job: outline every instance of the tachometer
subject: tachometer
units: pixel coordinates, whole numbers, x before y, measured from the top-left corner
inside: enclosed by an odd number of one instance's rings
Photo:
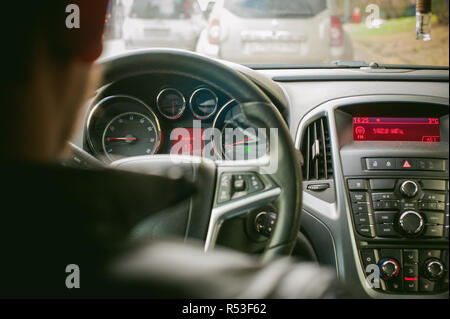
[[[102,137],[104,151],[107,157],[112,161],[118,160],[125,157],[145,155],[150,155],[155,153],[159,148],[161,140],[160,128],[156,117],[146,115],[136,112],[127,112],[119,115],[112,119],[106,127]]]

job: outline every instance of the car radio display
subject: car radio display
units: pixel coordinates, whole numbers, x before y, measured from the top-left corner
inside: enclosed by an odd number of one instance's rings
[[[355,141],[405,141],[428,142],[440,142],[440,123],[439,118],[417,118],[383,117],[353,117],[353,136]]]

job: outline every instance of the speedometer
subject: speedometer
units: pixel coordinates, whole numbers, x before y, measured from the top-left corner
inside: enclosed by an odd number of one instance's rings
[[[143,114],[135,112],[129,112],[118,115],[111,120],[104,131],[102,140],[104,152],[109,159],[113,161],[126,157],[154,154],[158,149],[161,141],[159,124],[156,118],[152,118]]]

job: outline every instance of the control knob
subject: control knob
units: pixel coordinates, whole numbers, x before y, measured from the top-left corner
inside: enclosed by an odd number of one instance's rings
[[[416,182],[409,180],[407,180],[402,183],[400,187],[400,192],[405,196],[411,198],[415,196],[419,190],[419,188]]]
[[[402,213],[399,218],[399,227],[402,232],[407,235],[418,235],[423,230],[424,226],[424,220],[422,216],[417,212],[410,210]]]
[[[437,259],[430,259],[425,262],[424,267],[424,274],[428,279],[432,280],[436,280],[442,278],[445,272],[445,267],[441,261]]]

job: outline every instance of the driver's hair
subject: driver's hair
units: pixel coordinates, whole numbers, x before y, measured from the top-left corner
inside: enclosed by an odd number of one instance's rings
[[[2,15],[0,18],[0,29],[2,33],[2,59],[1,92],[2,108],[8,107],[4,103],[14,103],[14,99],[19,98],[22,90],[30,79],[33,65],[33,59],[36,53],[36,47],[45,47],[50,55],[52,62],[59,64],[65,64],[71,57],[71,52],[70,41],[66,38],[68,29],[64,28],[66,15],[65,14],[65,7],[71,2],[66,0],[22,1],[12,0],[14,1],[3,1],[1,5]]]
[[[1,3],[0,29],[2,33],[2,45],[0,85],[0,104],[2,108],[0,119],[0,148],[10,147],[17,148],[25,148],[18,142],[13,144],[12,139],[25,132],[33,123],[30,118],[38,114],[41,120],[40,125],[45,125],[41,119],[51,115],[49,105],[54,102],[60,102],[61,96],[69,96],[66,89],[73,86],[74,96],[78,87],[69,81],[81,78],[74,75],[85,71],[101,53],[101,44],[107,0],[8,0]],[[71,3],[77,5],[79,10],[80,28],[73,28],[65,20],[71,21],[71,14],[77,13],[70,10]],[[67,113],[65,125],[70,126],[67,119],[72,113],[75,118],[75,106],[63,110]],[[75,100],[70,100],[71,105],[75,105]],[[28,137],[28,142],[33,143],[32,139]],[[27,114],[27,122],[23,121]],[[61,111],[64,106],[59,104]],[[40,103],[35,102],[39,99]],[[30,131],[29,135],[34,133]]]

